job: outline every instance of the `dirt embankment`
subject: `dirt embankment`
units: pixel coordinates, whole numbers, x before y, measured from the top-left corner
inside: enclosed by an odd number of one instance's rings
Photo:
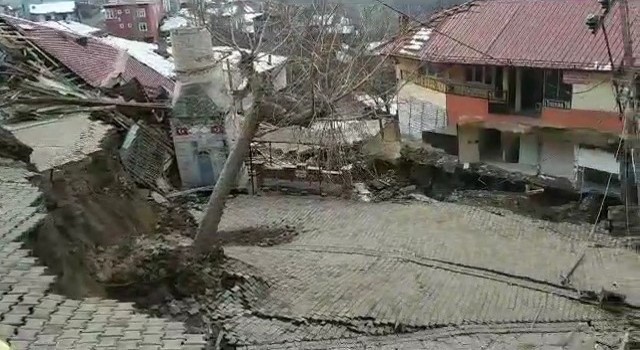
[[[297,234],[292,227],[272,228],[257,228],[234,232],[219,232],[215,241],[217,245],[206,254],[195,255],[190,246],[198,225],[187,211],[187,203],[155,201],[149,190],[137,188],[120,166],[117,150],[123,138],[115,133],[104,142],[103,150],[80,162],[68,164],[53,172],[45,172],[37,180],[45,195],[45,202],[49,214],[44,223],[29,236],[28,243],[35,253],[58,277],[54,286],[56,292],[75,298],[95,296],[135,302],[138,307],[154,315],[185,322],[189,331],[208,334],[210,341],[216,341],[220,318],[225,317],[218,306],[235,299],[228,296],[242,290],[243,285],[259,286],[259,290],[267,290],[266,284],[259,278],[246,273],[247,267],[241,266],[243,273],[237,274],[239,263],[225,258],[221,246],[226,245],[274,245],[290,241]],[[237,300],[239,308],[250,304],[242,296]]]
[[[462,169],[437,152],[412,151],[405,147],[401,158],[392,163],[381,161],[375,162],[373,170],[380,175],[366,183],[374,201],[394,200],[406,197],[408,193],[420,193],[437,200],[483,207],[496,207],[510,210],[516,213],[539,219],[558,222],[593,223],[605,217],[608,206],[618,204],[617,200],[613,198],[604,199],[601,195],[592,194],[581,198],[576,192],[547,186],[541,191],[527,193],[527,188],[543,188],[533,186],[525,177],[498,171],[491,172],[487,171],[481,172]]]
[[[55,286],[58,292],[72,297],[107,296],[104,284],[112,278],[112,272],[106,264],[105,252],[118,255],[127,255],[129,250],[134,251],[138,240],[144,237],[160,236],[170,230],[178,234],[187,233],[194,225],[187,214],[181,216],[180,208],[163,207],[149,198],[149,192],[137,189],[122,170],[117,155],[117,149],[121,141],[119,135],[112,135],[106,139],[103,150],[82,161],[66,165],[52,172],[46,172],[39,178],[39,184],[45,195],[45,202],[49,214],[43,225],[30,236],[29,243],[37,256],[59,277]]]

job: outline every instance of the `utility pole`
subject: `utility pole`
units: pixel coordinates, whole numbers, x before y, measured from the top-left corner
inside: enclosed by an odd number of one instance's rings
[[[629,9],[627,0],[619,0],[620,22],[621,31],[623,42],[623,60],[621,68],[625,87],[621,93],[625,94],[624,127],[624,143],[625,147],[624,162],[625,171],[624,175],[626,180],[624,196],[627,207],[627,215],[629,215],[629,205],[637,205],[640,197],[640,189],[637,185],[638,180],[635,175],[635,170],[637,158],[638,131],[637,114],[636,87],[635,78],[636,74],[629,17]],[[635,187],[636,191],[631,191]]]
[[[630,206],[636,207],[640,196],[640,187],[636,185],[637,180],[635,174],[635,162],[640,161],[637,150],[638,142],[638,133],[636,91],[636,86],[635,82],[636,70],[633,54],[629,12],[628,0],[598,0],[604,11],[603,15],[589,15],[586,23],[594,35],[601,27],[606,40],[612,67],[614,83],[616,87],[619,111],[623,119],[623,132],[621,136],[623,144],[623,152],[620,162],[621,190],[628,218]],[[613,57],[609,48],[609,43],[604,23],[606,17],[615,3],[618,2],[621,35],[623,43],[623,59],[616,72],[614,65]]]

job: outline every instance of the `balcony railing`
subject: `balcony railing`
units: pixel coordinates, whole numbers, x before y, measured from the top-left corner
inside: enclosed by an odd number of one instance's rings
[[[445,79],[422,75],[413,77],[409,79],[416,84],[429,89],[441,92],[464,96],[486,99],[495,103],[506,103],[508,100],[508,92],[504,90],[500,90],[487,86],[480,86],[451,81]]]

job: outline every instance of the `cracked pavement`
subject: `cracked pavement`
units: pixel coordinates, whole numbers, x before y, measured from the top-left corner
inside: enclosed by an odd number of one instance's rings
[[[30,183],[28,178],[34,175],[25,169],[23,164],[0,158],[0,257],[0,338],[9,340],[14,350],[41,350],[140,349],[156,350],[165,349],[202,349],[205,343],[204,336],[185,334],[185,326],[181,323],[152,317],[136,312],[131,303],[122,303],[112,300],[93,298],[73,300],[51,292],[49,287],[56,277],[47,275],[45,267],[40,265],[27,249],[22,249],[21,237],[35,228],[46,215],[39,210],[38,200],[42,197],[39,189]]]
[[[225,320],[225,333],[231,343],[248,348],[342,348],[342,343],[347,349],[393,346],[396,333],[406,332],[412,337],[402,349],[476,349],[483,346],[488,349],[514,348],[506,345],[516,343],[531,349],[553,349],[557,346],[543,340],[547,335],[575,339],[577,348],[564,344],[565,348],[585,349],[583,342],[598,342],[596,333],[601,331],[619,340],[626,324],[619,316],[588,303],[580,302],[578,290],[599,291],[603,288],[626,294],[630,303],[638,303],[640,292],[640,279],[634,277],[640,269],[640,257],[634,252],[618,246],[610,237],[590,234],[592,226],[538,221],[504,211],[489,210],[450,203],[362,203],[317,197],[240,196],[229,201],[220,229],[229,231],[264,226],[293,225],[300,233],[292,243],[270,247],[236,246],[224,247],[228,256],[254,267],[269,286],[267,295],[256,298],[249,311],[241,308],[226,308],[221,317]],[[585,257],[572,275],[570,289],[561,285],[560,280],[584,253]],[[431,330],[438,331],[451,327],[462,334],[436,336]],[[355,340],[364,337],[383,336],[362,346]],[[494,334],[483,342],[478,334]],[[529,343],[531,333],[537,334],[534,344]],[[475,340],[465,342],[464,337]]]

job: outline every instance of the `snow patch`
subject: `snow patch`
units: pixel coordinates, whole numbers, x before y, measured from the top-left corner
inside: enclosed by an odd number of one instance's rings
[[[61,1],[59,2],[54,2],[38,4],[33,4],[29,5],[31,15],[32,14],[40,15],[56,13],[57,14],[70,13],[75,12],[76,6],[74,1]]]
[[[101,29],[97,28],[81,23],[73,21],[46,21],[41,23],[46,26],[58,30],[63,31],[74,34],[83,35],[92,35],[102,31]]]
[[[158,49],[156,44],[130,40],[113,36],[104,37],[99,39],[113,46],[125,51],[134,58],[139,61],[148,66],[167,78],[171,78],[175,76],[173,63],[154,51]]]

